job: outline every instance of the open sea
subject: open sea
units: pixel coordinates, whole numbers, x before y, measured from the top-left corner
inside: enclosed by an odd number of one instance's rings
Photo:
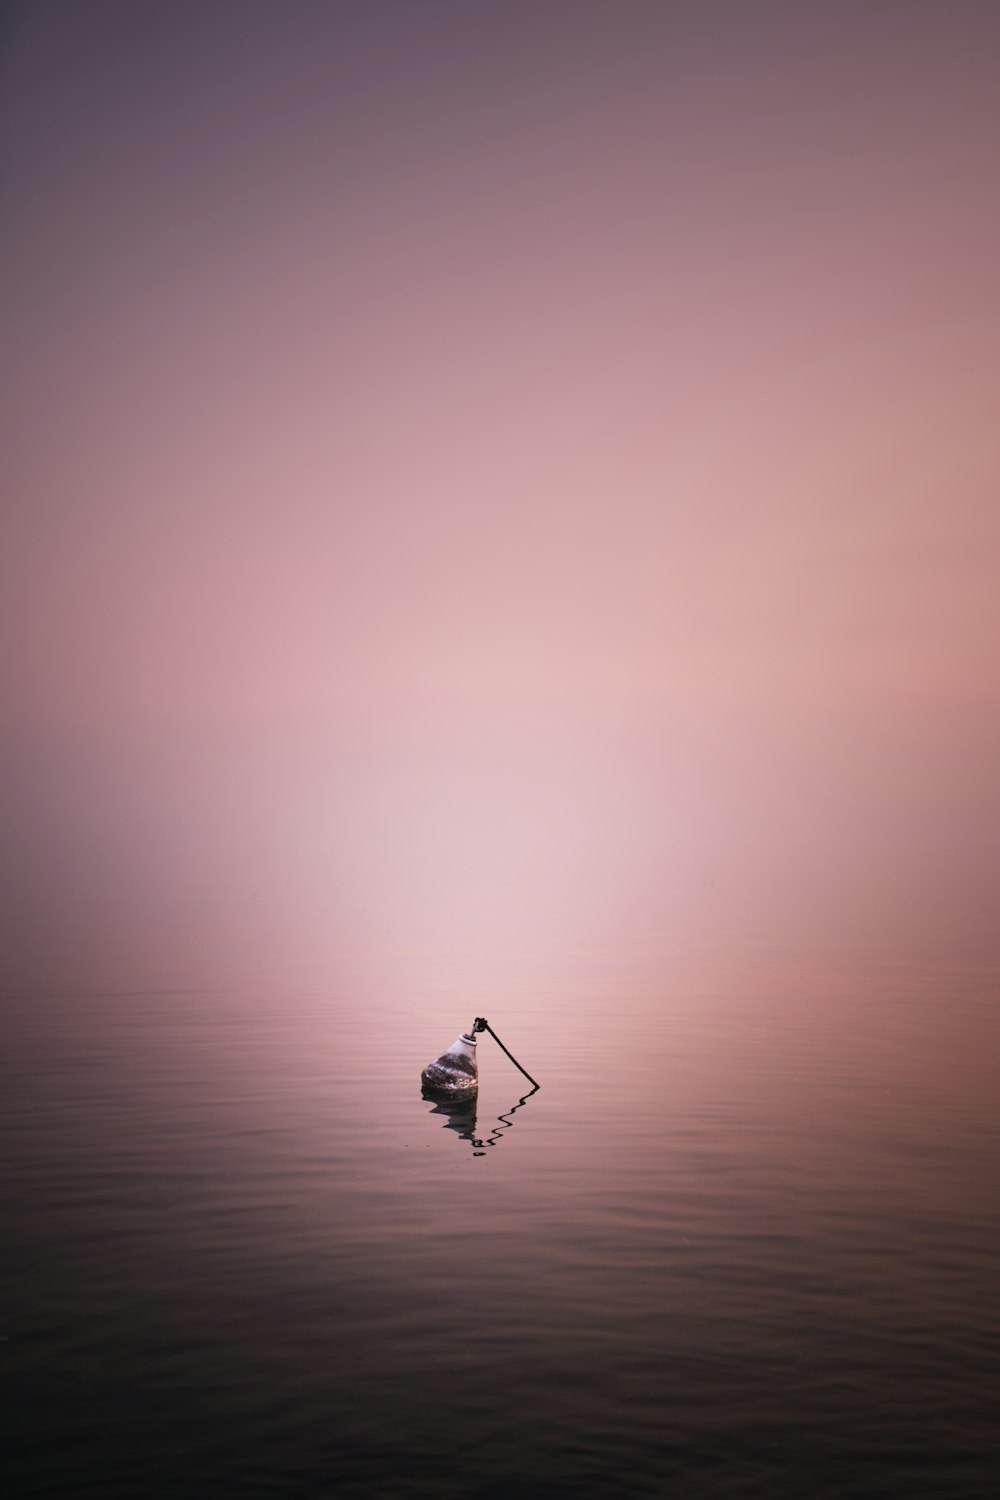
[[[240,986],[11,996],[2,1057],[2,1344],[5,1497],[284,1497],[446,1500],[450,1497],[882,1497],[987,1500],[1000,1475],[1000,1128],[998,971],[982,964],[896,965],[833,949],[788,955],[746,944],[678,959],[581,952],[561,982],[488,1006],[403,993],[352,994],[270,972]],[[452,1114],[420,1096],[420,1070],[481,1012],[541,1085],[535,1093],[487,1034],[479,1039],[479,1101]]]

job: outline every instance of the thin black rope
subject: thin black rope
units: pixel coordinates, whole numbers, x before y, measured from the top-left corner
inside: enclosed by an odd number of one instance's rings
[[[474,1023],[473,1033],[487,1031],[519,1070],[537,1089],[541,1086],[523,1067],[500,1040],[484,1018],[477,1017]]]

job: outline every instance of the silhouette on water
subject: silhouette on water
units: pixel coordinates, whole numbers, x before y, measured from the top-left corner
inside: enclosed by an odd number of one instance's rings
[[[101,1500],[263,1493],[444,1500],[532,1493],[576,1500],[761,1497],[765,1500],[952,1500],[993,1495],[1000,1447],[992,1390],[1000,1330],[995,1285],[1000,1233],[996,1180],[998,975],[855,961],[768,960],[737,949],[686,975],[621,959],[620,976],[588,977],[587,1003],[573,1016],[542,1015],[508,1038],[527,1061],[549,1057],[572,1020],[552,1082],[492,1114],[521,1084],[483,1036],[491,1071],[477,1102],[422,1098],[412,1058],[424,1024],[403,992],[375,1012],[391,1041],[372,1045],[372,1006],[248,991],[116,995],[17,1000],[0,1050],[6,1194],[3,1239],[8,1492],[27,1500],[100,1494]],[[632,1041],[622,1088],[622,1037]]]
[[[444,1099],[424,1089],[421,1096],[432,1105],[429,1114],[445,1116],[443,1128],[456,1132],[462,1139],[471,1142],[474,1155],[480,1156],[503,1139],[503,1133],[511,1128],[514,1123],[512,1117],[539,1090],[536,1086],[519,1099],[505,1112],[496,1117],[496,1123],[485,1137],[479,1138],[476,1134],[478,1101],[476,1096],[462,1100]]]

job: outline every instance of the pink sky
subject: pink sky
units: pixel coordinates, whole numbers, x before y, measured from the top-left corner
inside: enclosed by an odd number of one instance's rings
[[[983,5],[215,5],[14,6],[4,37],[2,159],[9,381],[0,600],[15,947],[33,952],[37,931],[110,930],[121,902],[175,904],[197,873],[200,909],[244,891],[262,913],[307,911],[372,943],[415,926],[441,940],[460,923],[495,944],[560,913],[573,932],[597,910],[634,910],[676,932],[693,916],[751,927],[810,901],[832,927],[868,918],[874,932],[985,946],[997,924],[998,839],[1000,19]]]

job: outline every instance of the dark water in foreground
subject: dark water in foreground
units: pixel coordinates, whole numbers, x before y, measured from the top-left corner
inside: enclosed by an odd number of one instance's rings
[[[380,1000],[363,1009],[348,996],[249,984],[246,989],[16,1000],[3,1059],[4,1269],[1,1319],[7,1495],[621,1496],[991,1496],[1000,1455],[995,1392],[1000,1371],[997,972],[981,967],[900,967],[829,957],[802,963],[732,953],[668,973],[625,963],[559,998],[521,995],[502,1008]],[[482,1082],[477,1119],[450,1119],[419,1097],[419,1072],[481,1009],[543,1087],[514,1110],[528,1087],[487,1036],[480,1043]]]

